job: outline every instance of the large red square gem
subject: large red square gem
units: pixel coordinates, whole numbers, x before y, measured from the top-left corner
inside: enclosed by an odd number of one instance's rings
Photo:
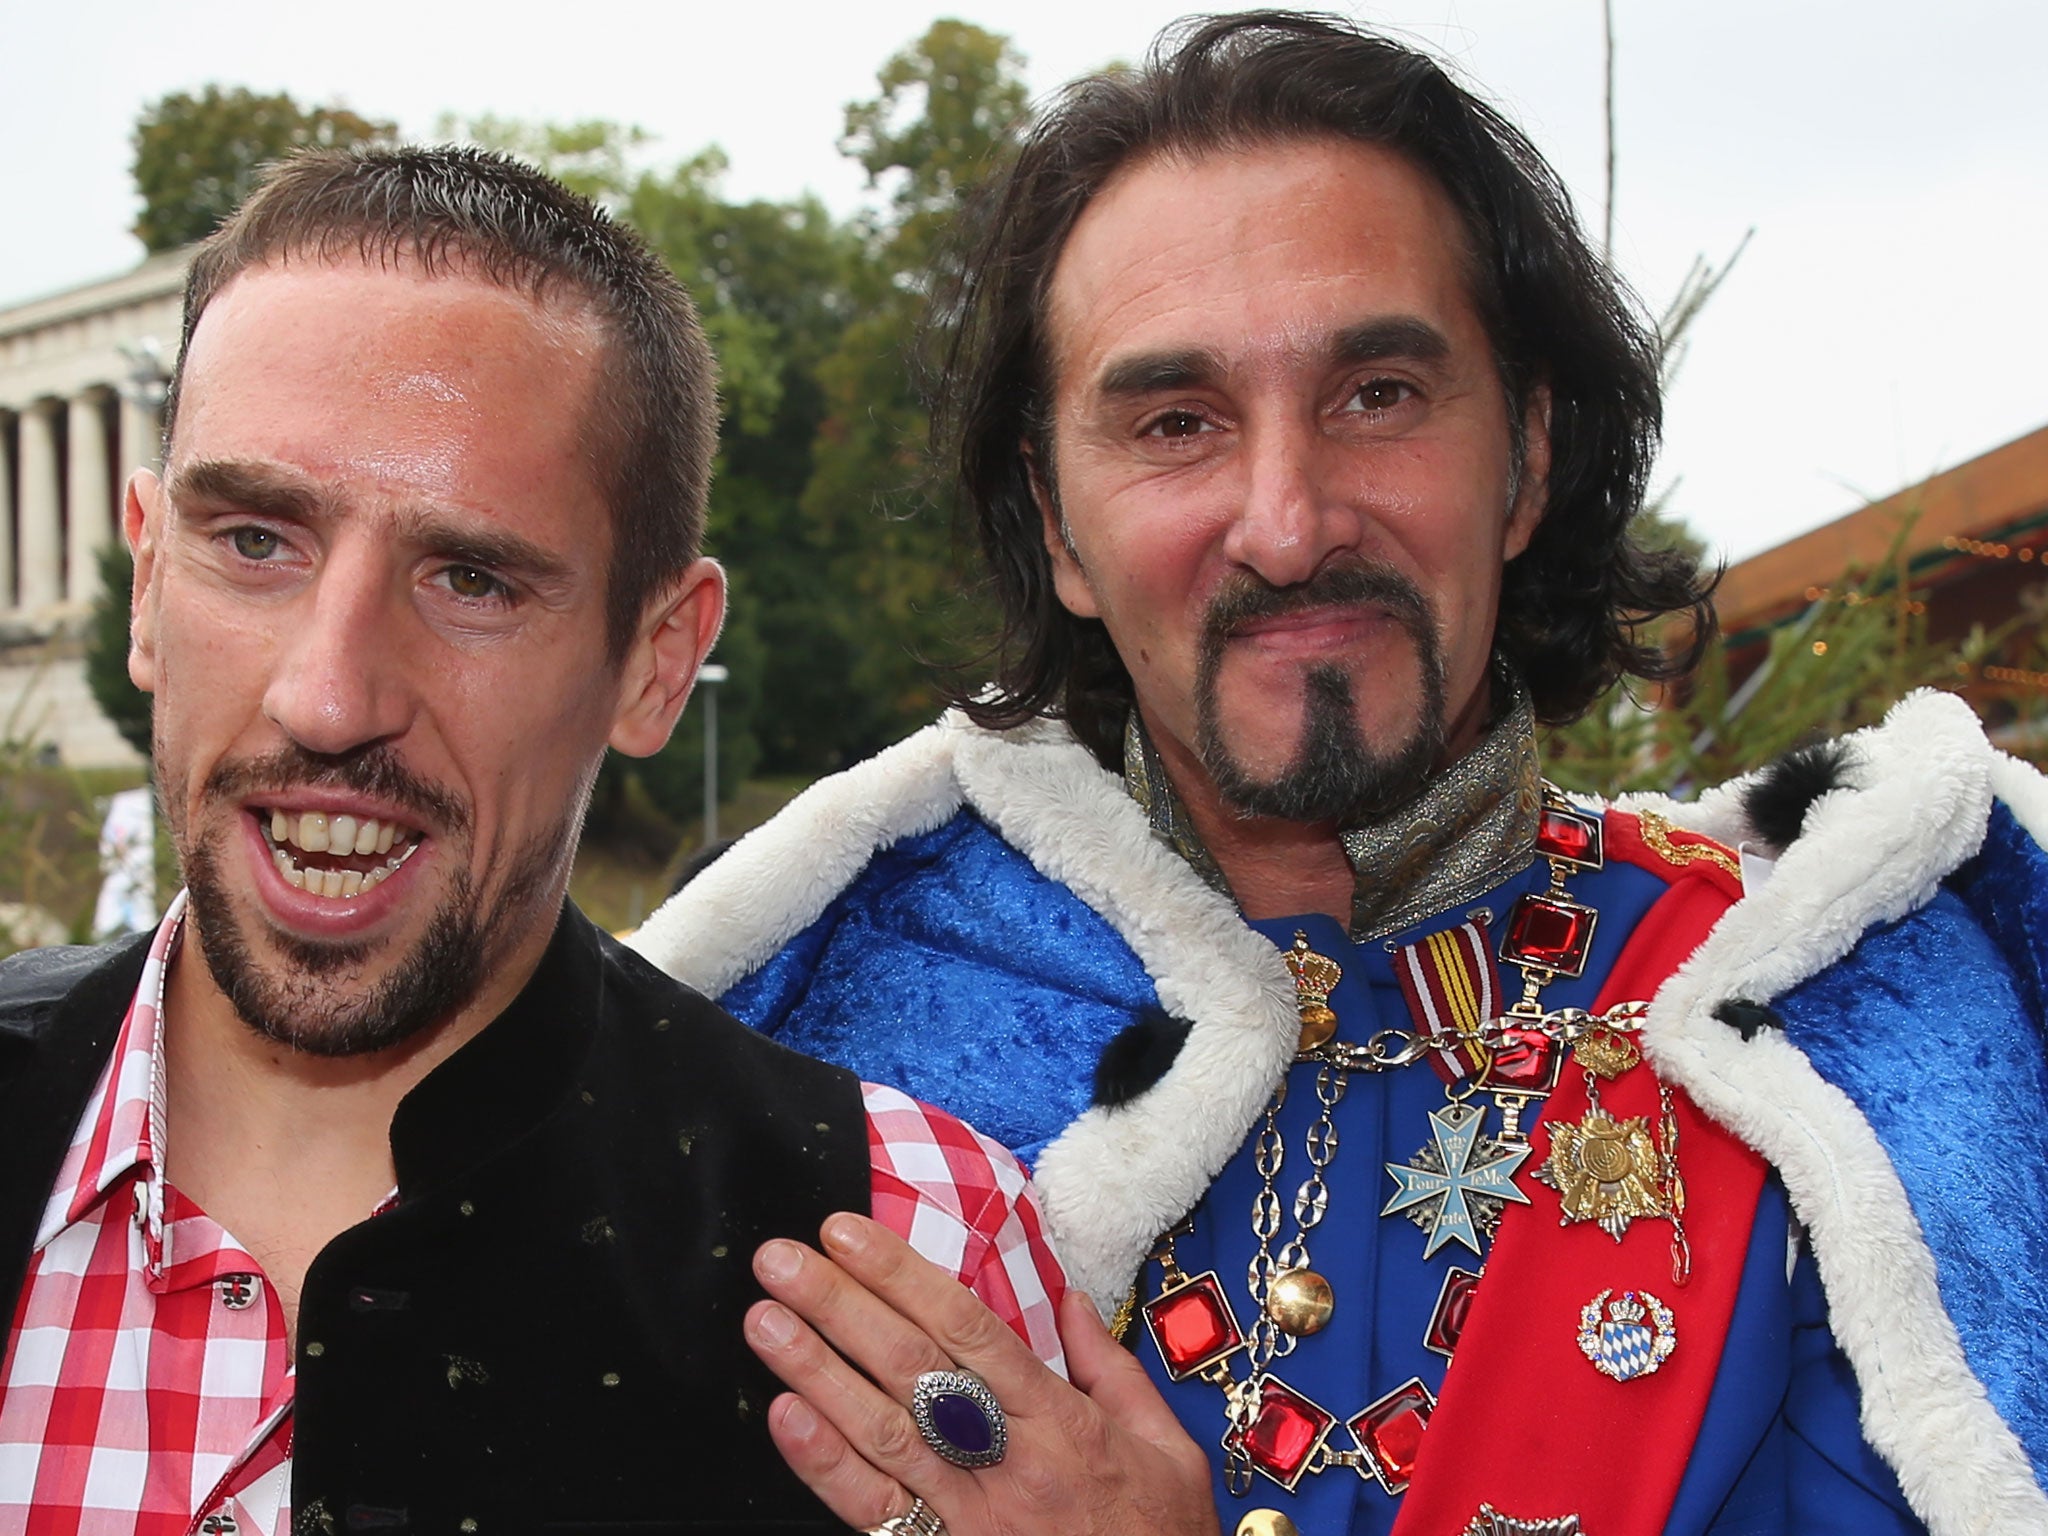
[[[1448,1271],[1424,1338],[1424,1347],[1448,1358],[1454,1354],[1480,1280],[1480,1273],[1453,1266]]]
[[[1560,1044],[1538,1029],[1502,1025],[1500,1042],[1493,1047],[1488,1065],[1480,1080],[1486,1089],[1546,1096],[1555,1088],[1563,1055]]]
[[[1366,1452],[1383,1487],[1391,1494],[1403,1492],[1410,1482],[1428,1420],[1435,1406],[1433,1396],[1419,1379],[1412,1379],[1373,1403],[1347,1423],[1361,1449]]]
[[[1211,1270],[1188,1280],[1143,1304],[1142,1310],[1170,1379],[1181,1381],[1240,1348],[1244,1341],[1217,1274]]]
[[[1598,817],[1570,809],[1547,807],[1541,812],[1536,840],[1537,853],[1547,858],[1555,858],[1581,868],[1600,868],[1603,862],[1602,823]]]
[[[1597,914],[1592,908],[1542,895],[1526,894],[1518,898],[1510,912],[1500,951],[1502,960],[1539,968],[1574,978],[1583,972]]]
[[[1259,1379],[1256,1413],[1244,1433],[1244,1450],[1255,1469],[1291,1490],[1301,1480],[1317,1450],[1337,1421],[1336,1417],[1270,1374]]]

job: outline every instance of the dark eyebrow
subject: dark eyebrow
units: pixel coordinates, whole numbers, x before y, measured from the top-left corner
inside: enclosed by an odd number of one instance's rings
[[[253,513],[302,521],[327,507],[326,498],[302,482],[255,463],[231,460],[200,460],[171,471],[167,491],[173,503],[193,499],[233,506]]]
[[[409,510],[400,520],[400,537],[454,564],[470,564],[519,575],[537,586],[563,585],[573,574],[567,562],[528,539],[429,507]],[[335,510],[330,498],[304,482],[259,463],[230,460],[200,460],[172,472],[167,489],[174,502],[190,498],[231,507],[257,515],[304,522]]]
[[[567,583],[574,573],[568,563],[538,544],[517,535],[456,520],[427,509],[410,513],[403,521],[402,537],[455,565],[473,565],[516,575],[537,586],[557,586]]]
[[[1434,326],[1420,319],[1402,316],[1371,320],[1338,331],[1331,340],[1330,359],[1337,364],[1369,363],[1391,359],[1399,359],[1427,363],[1440,363],[1450,355],[1451,347],[1448,337]]]
[[[1201,348],[1176,351],[1139,354],[1113,361],[1101,373],[1097,393],[1111,397],[1131,397],[1210,384],[1221,378],[1224,370],[1220,358]]]

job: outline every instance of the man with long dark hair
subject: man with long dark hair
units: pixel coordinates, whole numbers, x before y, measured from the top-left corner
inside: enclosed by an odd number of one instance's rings
[[[1618,679],[1677,680],[1712,634],[1706,583],[1689,558],[1634,537],[1660,418],[1653,341],[1524,136],[1415,51],[1325,18],[1255,13],[1172,33],[1145,68],[1082,80],[1051,104],[978,210],[975,243],[940,311],[951,347],[932,399],[1006,619],[992,679],[935,728],[820,787],[708,870],[639,943],[775,1037],[899,1082],[971,1117],[1034,1165],[1071,1276],[1126,1330],[1135,1365],[1076,1312],[1066,1337],[1078,1391],[1054,1384],[882,1241],[767,1254],[754,1343],[799,1394],[770,1417],[790,1460],[851,1524],[971,1532],[1214,1529],[1215,1513],[1185,1500],[1191,1444],[1207,1448],[1223,1526],[1245,1533],[1885,1532],[2037,1529],[2048,1510],[2027,1457],[2048,1454],[2025,1368],[2041,1217],[1953,1190],[1901,1065],[1929,1049],[1978,1094],[2039,1088],[2039,1001],[2028,966],[1975,968],[1969,1025],[1907,997],[1894,971],[1925,973],[1935,927],[1856,935],[1962,881],[1913,921],[1968,930],[1975,897],[2042,864],[1997,793],[2044,825],[2040,783],[1994,754],[1954,701],[1916,700],[1890,729],[1699,807],[1600,808],[1543,782],[1534,730],[1579,715]],[[1013,1421],[1005,1465],[965,1471],[905,1408],[911,1373],[958,1363],[979,1372]],[[2004,1172],[2034,1185],[2037,1114]],[[1983,844],[2006,873],[1957,867]]]

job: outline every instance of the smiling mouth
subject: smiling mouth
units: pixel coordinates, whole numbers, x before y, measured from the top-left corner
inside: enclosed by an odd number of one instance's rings
[[[422,845],[423,833],[397,824],[344,814],[252,807],[281,876],[293,887],[328,898],[350,899],[376,887],[400,868]]]

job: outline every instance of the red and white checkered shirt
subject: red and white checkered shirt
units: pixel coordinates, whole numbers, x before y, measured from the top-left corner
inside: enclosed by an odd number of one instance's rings
[[[46,1536],[282,1536],[288,1531],[293,1369],[282,1308],[255,1260],[226,1231],[164,1181],[165,1083],[160,1024],[164,979],[182,927],[182,895],[160,925],[110,1062],[82,1118],[44,1214],[0,1372],[0,1530]],[[872,1214],[932,1261],[955,1272],[1044,1359],[1065,1370],[1053,1313],[1065,1285],[1023,1170],[1006,1150],[949,1116],[890,1088],[863,1084],[871,1157]]]

